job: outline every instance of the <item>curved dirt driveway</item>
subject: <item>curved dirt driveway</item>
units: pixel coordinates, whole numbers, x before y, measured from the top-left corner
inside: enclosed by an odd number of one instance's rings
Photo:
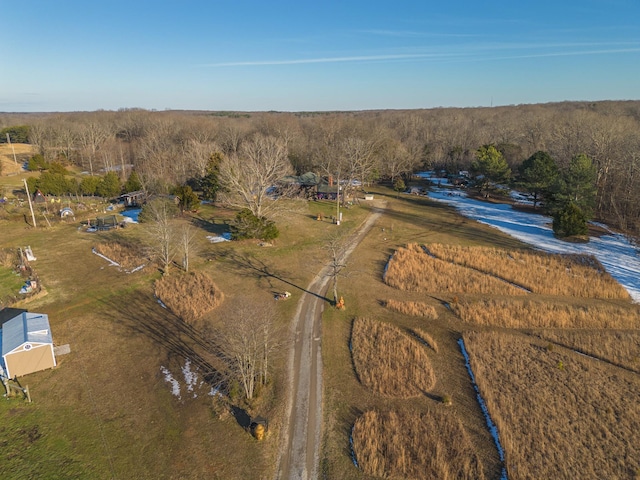
[[[298,303],[293,325],[295,333],[295,341],[290,353],[289,364],[289,393],[286,416],[283,425],[277,475],[278,480],[317,480],[321,437],[322,415],[322,369],[321,346],[321,315],[326,302],[324,299],[329,281],[329,267],[325,267],[316,276],[300,299]],[[346,259],[364,237],[383,212],[384,204],[377,202],[371,213],[350,240],[342,258]]]

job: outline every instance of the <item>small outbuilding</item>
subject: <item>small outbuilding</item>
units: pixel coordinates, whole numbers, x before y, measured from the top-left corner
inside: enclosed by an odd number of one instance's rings
[[[51,368],[56,366],[52,336],[47,314],[33,313],[24,311],[3,323],[0,335],[3,375],[8,378],[19,377],[31,373]]]

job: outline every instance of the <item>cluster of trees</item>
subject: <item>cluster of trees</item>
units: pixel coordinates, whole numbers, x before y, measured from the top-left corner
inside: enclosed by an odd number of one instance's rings
[[[383,180],[394,186],[407,181],[412,171],[423,168],[442,168],[452,172],[467,170],[501,176],[505,168],[495,162],[498,152],[511,171],[520,173],[520,165],[537,152],[545,152],[553,158],[560,172],[567,171],[576,156],[582,154],[589,158],[595,170],[595,196],[592,209],[594,217],[636,233],[640,232],[640,203],[636,199],[640,184],[640,102],[585,102],[486,108],[319,113],[315,114],[255,113],[233,116],[221,116],[214,113],[131,110],[108,112],[26,115],[0,114],[0,128],[28,125],[28,139],[49,162],[66,160],[93,174],[101,169],[112,171],[118,165],[122,183],[132,169],[137,172],[143,189],[152,193],[168,193],[174,186],[187,184],[225,202],[242,204],[258,217],[272,217],[271,199],[262,190],[268,178],[268,168],[254,176],[252,162],[274,166],[280,174],[312,172],[346,182],[346,186]],[[237,180],[259,179],[246,187],[251,196],[243,195]],[[480,156],[475,153],[486,146]]]
[[[541,150],[536,152],[519,165],[515,176],[502,153],[493,145],[485,145],[476,150],[476,158],[470,166],[475,178],[475,184],[480,192],[487,196],[489,191],[499,186],[509,184],[526,192],[532,197],[534,210],[544,200],[545,211],[554,217],[553,227],[556,234],[561,237],[587,234],[587,221],[593,218],[596,196],[596,169],[590,158],[584,154],[575,155],[566,167],[560,168],[553,157],[547,152]]]

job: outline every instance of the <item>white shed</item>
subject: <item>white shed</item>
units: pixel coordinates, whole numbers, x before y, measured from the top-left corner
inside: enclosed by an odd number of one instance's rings
[[[38,313],[23,312],[3,323],[0,337],[2,357],[2,368],[6,377],[10,378],[19,377],[31,373],[55,367],[56,361],[54,353],[52,336],[47,315]]]

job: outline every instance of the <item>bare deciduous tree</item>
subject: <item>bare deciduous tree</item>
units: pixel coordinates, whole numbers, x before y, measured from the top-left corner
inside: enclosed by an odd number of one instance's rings
[[[272,305],[266,306],[262,304],[252,303],[243,299],[235,312],[234,317],[229,319],[223,329],[217,333],[221,347],[229,363],[231,375],[240,383],[247,399],[253,398],[257,384],[267,385],[269,375],[269,368],[272,355],[280,346],[275,325],[275,310]]]
[[[241,144],[238,154],[226,157],[221,161],[219,181],[224,190],[221,196],[223,202],[236,207],[247,208],[258,218],[270,215],[278,200],[270,195],[270,189],[283,177],[292,173],[292,168],[288,159],[286,146],[282,140],[258,134]]]
[[[163,271],[163,275],[167,273],[176,253],[176,228],[174,219],[175,211],[175,206],[170,201],[162,199],[156,199],[147,203],[144,208],[145,222],[149,224],[146,229],[148,234],[151,248],[154,254],[159,261]]]

